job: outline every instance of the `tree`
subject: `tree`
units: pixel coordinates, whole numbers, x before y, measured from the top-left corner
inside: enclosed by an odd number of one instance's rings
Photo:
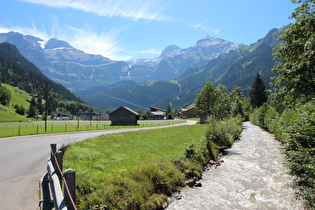
[[[216,97],[215,90],[215,89],[212,83],[210,81],[205,84],[205,85],[197,96],[196,100],[195,101],[195,113],[199,116],[203,115],[204,114],[211,115],[215,114]]]
[[[169,104],[166,111],[166,118],[169,119],[173,119],[174,117],[172,112],[171,105]]]
[[[248,120],[249,116],[249,111],[250,113],[251,106],[248,100],[246,99],[245,98],[242,91],[242,88],[237,86],[234,86],[230,94],[229,94],[231,101],[231,112],[233,117],[237,117],[235,116],[240,115],[246,120]]]
[[[227,93],[226,91],[227,89],[224,85],[220,84],[219,84],[216,89],[215,91],[216,95],[216,100],[217,98],[216,105],[216,113],[215,115],[220,119],[222,119],[228,117],[231,109],[231,103],[230,98]]]
[[[263,103],[267,102],[267,97],[265,85],[263,80],[260,77],[258,72],[257,75],[253,83],[252,87],[250,91],[250,102],[253,107],[254,108],[258,107],[259,108]]]
[[[42,98],[40,95],[37,100],[37,105],[36,103],[37,109],[40,115],[44,114],[43,113],[44,107],[43,108]]]
[[[315,26],[315,0],[290,0],[294,3],[302,3],[291,15],[290,19],[295,19],[295,22],[289,26],[278,39],[284,41],[284,43],[279,45],[275,48],[275,56],[274,58],[279,60],[272,69],[279,74],[276,78],[273,78],[273,85],[275,89],[275,93],[278,98],[285,100],[289,104],[293,104],[296,100],[304,97],[310,99],[314,95],[315,87]]]
[[[37,107],[36,104],[36,100],[34,96],[32,98],[28,112],[28,117],[33,117],[37,118],[38,114],[38,111],[36,107]]]
[[[142,110],[139,108],[135,111],[140,114],[141,117],[142,114]]]
[[[9,105],[11,98],[11,94],[10,89],[9,91],[6,87],[2,86],[0,88],[0,103],[5,106]]]
[[[21,105],[22,106],[16,105],[15,104],[16,112],[17,114],[21,115],[25,115],[25,108]]]

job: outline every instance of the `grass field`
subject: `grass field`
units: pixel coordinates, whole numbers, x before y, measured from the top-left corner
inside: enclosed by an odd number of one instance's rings
[[[202,167],[211,159],[215,159],[219,153],[221,147],[212,142],[213,137],[215,140],[219,135],[209,133],[209,125],[185,125],[166,128],[105,135],[79,142],[69,146],[66,151],[64,157],[64,169],[71,168],[75,170],[77,178],[76,187],[77,205],[78,209],[154,209],[161,208],[163,204],[171,194],[177,191],[185,185],[185,180],[194,177],[201,177],[203,172]],[[233,130],[238,134],[228,136],[238,136],[241,130],[241,125],[237,123],[232,119],[223,124],[221,130],[228,128],[223,132],[228,134],[228,130]],[[232,126],[237,127],[237,129],[231,129]]]
[[[81,131],[103,130],[106,129],[117,129],[125,127],[125,126],[114,126],[110,126],[111,122],[109,121],[99,122],[91,121],[93,122],[87,121],[79,121],[79,123],[76,121],[68,122],[48,121],[47,126],[47,132],[45,132],[45,122],[41,121],[35,121],[33,122],[12,122],[0,123],[0,138],[7,137],[27,135],[45,134],[54,133],[74,132]],[[135,127],[148,127],[169,125],[181,123],[186,122],[183,120],[174,120],[168,121],[161,120],[157,121],[138,121],[139,126],[127,126],[126,127],[130,128]]]
[[[85,209],[91,208],[96,204],[105,204],[110,208],[126,209],[136,207],[133,205],[146,206],[154,206],[154,203],[164,201],[166,195],[159,194],[158,191],[162,189],[169,189],[174,192],[180,186],[184,186],[185,177],[174,165],[170,160],[178,160],[182,157],[184,157],[185,147],[190,144],[199,142],[205,132],[206,127],[201,125],[196,125],[192,126],[183,126],[159,129],[147,131],[141,131],[107,135],[102,136],[83,141],[70,146],[67,150],[64,157],[64,167],[74,169],[77,174],[77,191],[78,209]],[[156,179],[156,184],[161,186],[154,186],[150,180]]]
[[[26,110],[28,109],[30,104],[27,100],[31,100],[31,96],[26,92],[16,87],[15,87],[2,83],[1,85],[7,88],[11,93],[11,100],[9,106],[4,106],[0,103],[0,122],[4,122],[17,121],[15,122],[22,121],[27,121],[26,115],[22,116],[15,113],[15,109],[14,107],[16,104],[20,106],[22,105]]]

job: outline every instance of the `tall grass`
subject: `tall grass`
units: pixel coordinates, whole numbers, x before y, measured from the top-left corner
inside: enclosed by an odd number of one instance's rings
[[[207,143],[211,142],[211,139],[206,139],[206,133],[209,125],[194,125],[192,126],[180,126],[147,131],[140,131],[116,134],[106,135],[79,142],[69,146],[65,154],[64,159],[65,168],[73,168],[77,174],[77,207],[80,209],[88,209],[105,207],[109,209],[154,209],[161,208],[163,204],[171,194],[177,191],[185,185],[185,180],[192,177],[202,177],[202,166],[206,164],[210,159],[215,159],[219,153],[218,148],[215,143],[211,143],[211,146],[207,148]],[[209,148],[215,155],[209,156]]]

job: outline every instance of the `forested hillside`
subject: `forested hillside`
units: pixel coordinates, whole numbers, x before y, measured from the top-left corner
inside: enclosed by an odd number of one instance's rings
[[[164,109],[169,105],[166,101],[170,101],[172,96],[177,95],[180,91],[180,85],[173,81],[167,82],[169,81],[154,80],[156,81],[148,81],[138,84],[132,81],[124,81],[107,86],[100,86],[87,89],[87,90],[75,93],[85,101],[87,101],[95,107],[99,107],[103,109],[114,109],[121,106],[127,106],[135,110],[139,108],[145,110],[149,108],[149,106],[157,106]]]
[[[47,80],[48,103],[48,110],[49,114],[54,111],[59,107],[61,111],[70,112],[74,112],[80,109],[83,111],[92,108],[82,103],[81,102],[80,106],[77,105],[78,101],[82,102],[71,92],[67,89],[61,85],[55,83],[46,77],[37,67],[22,56],[19,52],[16,47],[10,44],[6,43],[2,43],[0,46],[0,82],[5,83],[18,88],[27,92],[40,98],[40,100],[46,98],[45,91],[46,93],[46,82]],[[37,114],[42,114],[42,109],[41,111]],[[23,107],[27,109],[30,107]]]

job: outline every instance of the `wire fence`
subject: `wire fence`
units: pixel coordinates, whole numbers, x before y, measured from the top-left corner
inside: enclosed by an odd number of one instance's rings
[[[171,125],[177,124],[186,122],[183,120],[155,120],[150,121],[138,121],[138,125],[118,125],[112,126],[110,121],[99,122],[91,121],[82,121],[64,122],[48,121],[46,133],[45,130],[45,123],[43,122],[6,123],[0,123],[0,138],[7,137],[15,136],[32,135],[42,134],[49,133],[62,133],[67,132],[90,131],[96,130],[115,129],[125,128],[148,127],[153,127]]]

